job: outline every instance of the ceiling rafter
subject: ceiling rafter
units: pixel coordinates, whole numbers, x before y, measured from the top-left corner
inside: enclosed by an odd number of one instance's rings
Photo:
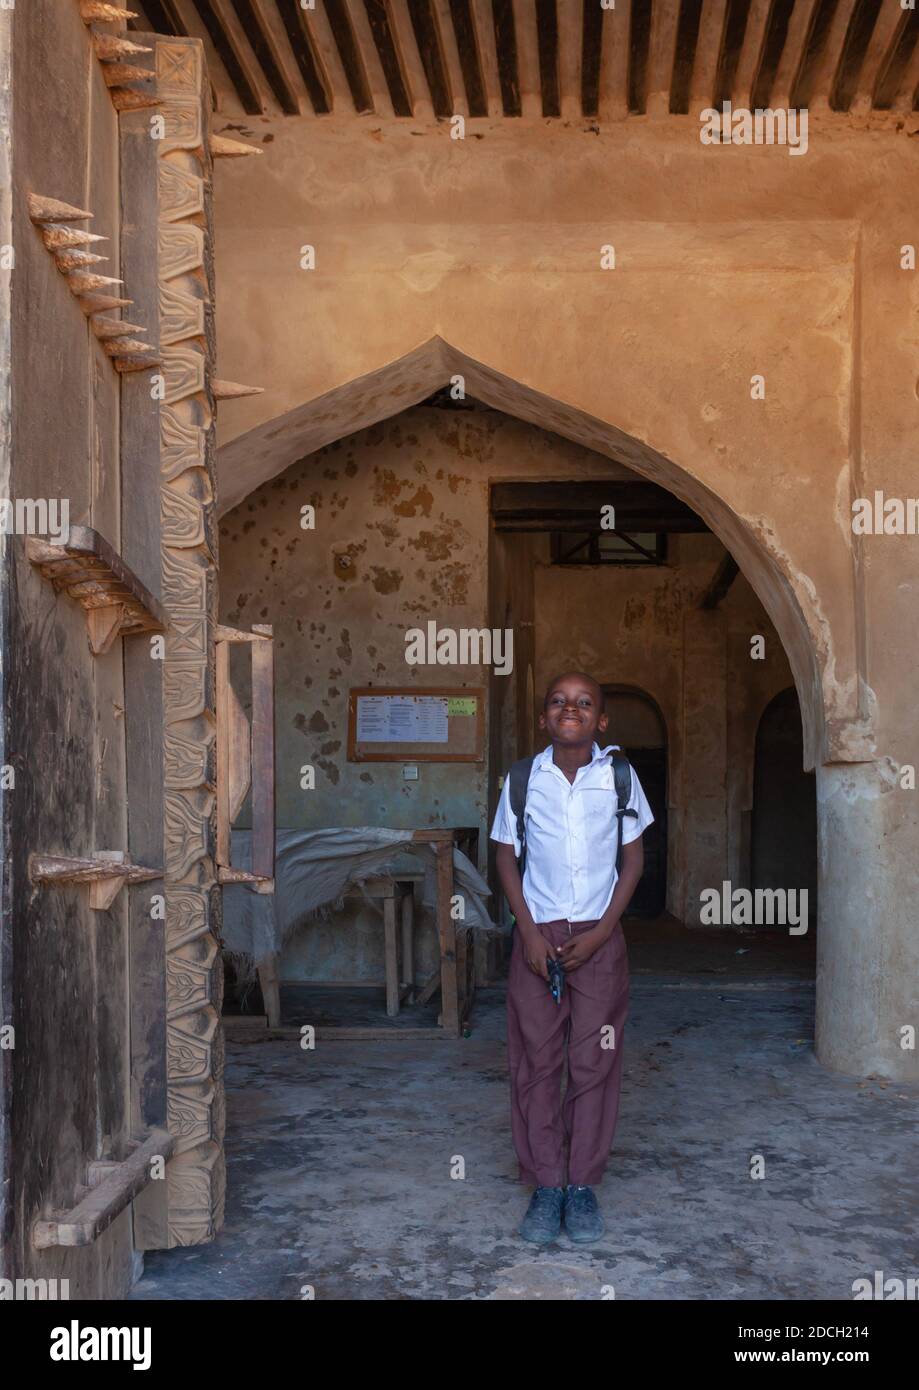
[[[227,116],[260,114],[317,117],[393,116],[425,123],[461,115],[473,120],[520,117],[568,122],[618,120],[633,116],[694,118],[702,108],[728,101],[738,108],[807,106],[811,112],[864,119],[871,112],[905,113],[919,110],[919,11],[885,0],[619,0],[608,10],[597,0],[314,0],[310,7],[297,0],[135,0],[131,29],[200,37],[206,49],[218,109]]]

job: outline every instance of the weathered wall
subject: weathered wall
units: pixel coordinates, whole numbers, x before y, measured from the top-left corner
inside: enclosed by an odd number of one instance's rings
[[[636,684],[657,700],[670,731],[670,911],[696,922],[699,888],[721,883],[734,856],[740,883],[743,858],[730,808],[750,809],[753,745],[758,717],[772,695],[792,682],[786,656],[750,585],[740,576],[719,611],[699,614],[698,601],[726,553],[714,536],[672,536],[667,568],[550,567],[546,536],[496,535],[489,554],[489,485],[499,479],[598,477],[611,470],[608,460],[495,411],[416,407],[311,455],[264,486],[222,520],[221,611],[226,623],[275,622],[277,692],[278,823],[285,827],[371,824],[407,827],[447,824],[479,827],[482,860],[499,777],[512,759],[543,745],[534,723],[547,681],[561,667],[591,670],[601,682]],[[489,759],[475,764],[418,764],[419,780],[405,782],[400,763],[361,764],[347,761],[347,694],[353,685],[489,684]],[[284,955],[287,978],[375,978],[382,964],[379,924],[365,915],[310,927]],[[506,678],[475,668],[422,668],[405,664],[405,632],[433,618],[442,627],[508,626],[514,633],[514,672]],[[766,636],[765,661],[750,659],[750,637]],[[701,627],[708,635],[695,670],[693,632]],[[316,530],[301,529],[301,507],[315,507]],[[301,768],[316,770],[316,788],[301,789]]]
[[[90,656],[82,610],[54,590],[25,560],[23,537],[12,541],[10,748],[16,779],[11,808],[15,1052],[13,1059],[12,1146],[15,1274],[69,1278],[71,1298],[117,1296],[131,1283],[131,1214],[125,1211],[90,1249],[32,1251],[31,1222],[44,1211],[71,1208],[89,1163],[100,1157],[122,1157],[128,1117],[127,902],[123,892],[108,912],[92,912],[84,888],[31,888],[26,869],[30,852],[76,856],[126,845],[124,698],[121,643],[103,657]],[[118,145],[116,116],[76,5],[16,6],[13,27],[15,269],[12,287],[13,496],[69,499],[71,523],[92,525],[117,547],[120,543],[119,378],[27,215],[27,189],[94,211],[96,230],[108,235],[109,274],[118,274]]]
[[[702,147],[696,119],[649,118],[598,129],[533,122],[486,123],[467,141],[451,141],[446,128],[417,131],[377,120],[349,124],[254,121],[248,129],[266,153],[223,172],[218,188],[222,374],[265,385],[266,395],[240,405],[223,439],[222,490],[227,506],[310,450],[423,397],[457,370],[468,374],[475,395],[607,453],[670,488],[704,515],[740,563],[783,640],[802,702],[807,758],[825,769],[822,912],[818,1049],[830,1066],[912,1075],[918,1057],[900,1048],[896,1026],[911,1018],[919,949],[907,907],[919,818],[915,795],[899,788],[895,769],[917,759],[910,704],[915,662],[902,642],[919,573],[919,554],[911,537],[851,538],[849,500],[878,488],[902,498],[914,491],[917,275],[900,267],[900,247],[914,240],[915,143],[905,128],[859,129],[812,112],[809,153],[793,159],[783,147]],[[868,921],[850,882],[850,847],[861,836],[880,887]],[[616,246],[617,270],[599,270],[600,247]],[[751,376],[766,377],[766,400],[751,400]],[[301,270],[302,246],[316,247],[316,270]],[[851,785],[844,769],[864,762]]]

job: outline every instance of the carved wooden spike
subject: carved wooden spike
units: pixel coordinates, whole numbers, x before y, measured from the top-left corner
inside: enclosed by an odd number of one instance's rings
[[[113,338],[103,340],[102,344],[105,351],[108,355],[114,357],[121,356],[128,357],[136,355],[150,355],[152,351],[151,345],[125,336],[119,339]]]
[[[119,61],[129,58],[133,54],[153,52],[149,46],[138,45],[118,36],[93,30],[92,35],[93,46],[98,59],[105,61]]]
[[[110,258],[78,249],[72,249],[57,251],[53,254],[55,262],[59,270],[63,273],[87,267],[91,265],[106,262]]]
[[[46,248],[53,251],[66,248],[86,245],[109,240],[108,237],[65,226],[48,223],[41,227],[41,234]]]
[[[113,105],[118,112],[136,110],[161,105],[161,99],[154,95],[136,92],[130,89],[121,87],[113,87],[108,90]]]
[[[136,13],[107,2],[107,0],[80,0],[80,13],[84,23],[89,24],[93,22],[112,22],[137,17]]]
[[[112,357],[112,364],[118,372],[123,374],[146,370],[161,365],[161,359],[150,350],[147,356],[125,357]]]
[[[87,316],[116,309],[129,307],[135,302],[131,299],[102,295],[86,294],[79,298],[79,306]]]
[[[210,148],[213,157],[241,157],[251,155],[261,155],[264,151],[259,147],[218,135],[211,135]]]
[[[90,211],[84,211],[56,199],[30,193],[27,196],[30,219],[35,223],[63,221],[63,222],[92,219],[93,215]]]
[[[120,337],[130,332],[147,332],[147,328],[121,320],[100,317],[93,317],[91,321],[91,326],[97,338],[101,340]]]
[[[249,386],[224,380],[212,379],[211,384],[212,392],[215,400],[238,398],[263,393],[265,388]]]
[[[102,289],[108,285],[119,285],[124,282],[120,279],[104,276],[88,271],[75,270],[67,274],[67,279],[71,289],[78,296],[98,289]]]
[[[107,86],[111,88],[126,83],[143,80],[152,80],[155,76],[155,72],[151,69],[147,69],[124,63],[111,63],[103,65],[102,72]]]

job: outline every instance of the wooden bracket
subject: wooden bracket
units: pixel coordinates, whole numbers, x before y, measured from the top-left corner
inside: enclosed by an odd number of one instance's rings
[[[32,883],[59,884],[84,884],[89,886],[91,907],[95,910],[107,910],[125,883],[131,884],[161,878],[164,869],[133,864],[129,855],[122,851],[97,851],[89,858],[79,858],[32,854],[28,863],[29,878]]]
[[[27,557],[53,585],[57,591],[65,591],[85,609],[90,649],[95,656],[109,651],[117,637],[144,632],[165,632],[168,625],[166,615],[161,606],[103,537],[89,527],[71,527],[67,541],[62,545],[54,544],[44,538],[27,537]]]
[[[151,1130],[146,1139],[136,1144],[125,1161],[114,1163],[103,1161],[90,1164],[88,1171],[88,1192],[81,1196],[74,1208],[69,1211],[52,1213],[48,1218],[36,1220],[32,1228],[32,1244],[34,1249],[44,1249],[57,1246],[76,1247],[91,1245],[129,1204],[135,1196],[151,1182],[150,1163],[156,1159],[169,1159],[175,1147],[175,1139],[167,1130]]]

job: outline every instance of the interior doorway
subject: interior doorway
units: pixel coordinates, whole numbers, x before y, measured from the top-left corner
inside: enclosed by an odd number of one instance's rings
[[[803,738],[799,700],[793,686],[778,693],[768,704],[760,719],[756,735],[751,840],[751,871],[753,888],[769,889],[794,887],[808,892],[808,912],[811,928],[817,921],[817,813],[815,776],[803,770]]]
[[[607,741],[619,744],[630,760],[654,814],[654,823],[644,832],[644,873],[629,907],[629,915],[647,918],[657,917],[665,911],[667,894],[667,741],[664,720],[655,702],[642,691],[628,686],[606,685],[604,691],[608,720]]]

